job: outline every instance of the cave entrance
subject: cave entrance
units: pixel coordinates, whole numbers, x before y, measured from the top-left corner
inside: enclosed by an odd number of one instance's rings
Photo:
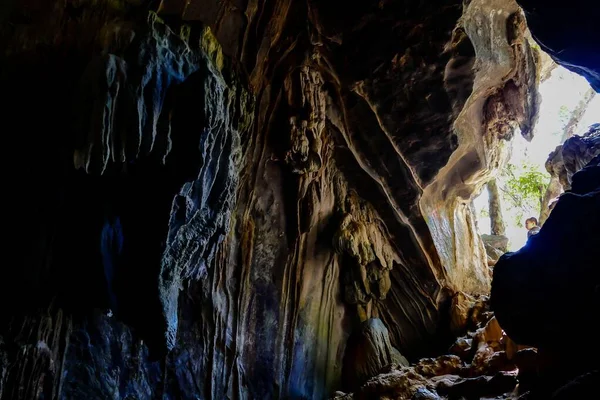
[[[530,143],[519,134],[515,134],[511,142],[511,155],[506,166],[497,172],[495,177],[474,201],[479,230],[485,242],[494,240],[496,236],[485,236],[504,232],[509,241],[505,251],[516,251],[527,242],[527,231],[525,227],[525,218],[536,217],[542,226],[548,213],[547,206],[555,199],[556,189],[551,194],[548,187],[552,178],[546,167],[546,162],[553,151],[573,135],[580,135],[588,131],[592,124],[599,122],[596,116],[600,115],[600,98],[583,77],[547,60],[542,69],[542,79],[539,88],[541,99],[538,122],[534,130],[533,138]],[[490,203],[490,195],[499,199],[495,204]],[[502,219],[498,221],[498,211]]]

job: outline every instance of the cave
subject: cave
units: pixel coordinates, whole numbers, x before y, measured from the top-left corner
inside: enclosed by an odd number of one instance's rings
[[[579,328],[600,316],[600,124],[570,138],[550,155],[547,169],[564,190],[538,234],[514,252],[502,252],[490,263],[490,249],[481,236],[472,202],[507,163],[515,136],[531,142],[540,113],[539,85],[549,64],[558,64],[584,77],[595,92],[600,90],[600,7],[582,0],[552,4],[538,0],[343,1],[327,0],[3,0],[0,6],[0,86],[6,95],[2,113],[6,140],[5,192],[7,202],[7,261],[0,274],[0,400],[303,399],[569,399],[597,397],[598,350]]]

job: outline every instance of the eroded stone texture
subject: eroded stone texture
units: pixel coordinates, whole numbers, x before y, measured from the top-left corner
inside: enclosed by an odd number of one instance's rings
[[[381,320],[375,318],[371,318],[364,322],[358,331],[352,334],[349,338],[346,347],[344,358],[343,380],[344,388],[352,390],[358,387],[368,379],[378,374],[384,367],[394,364],[401,366],[409,366],[408,361],[391,344],[389,338],[388,331]]]
[[[75,105],[73,129],[81,138],[74,153],[75,168],[84,168],[86,172],[104,173],[109,161],[123,163],[151,153],[167,158],[171,145],[171,113],[173,105],[173,88],[181,83],[193,72],[199,69],[199,56],[182,40],[165,25],[157,21],[155,14],[149,16],[149,29],[147,34],[137,32],[143,36],[134,42],[136,34],[129,26],[105,26],[102,30],[114,32],[102,32],[105,49],[103,54],[94,57],[83,72],[78,90],[74,100]],[[126,48],[138,57],[130,60],[124,59]]]
[[[486,252],[488,259],[488,265],[495,264],[501,255],[505,253],[508,246],[508,237],[501,235],[490,235],[482,234],[481,236]]]
[[[4,399],[23,399],[56,398],[61,395],[62,374],[65,367],[64,355],[67,350],[72,327],[72,319],[60,310],[51,309],[40,311],[38,316],[27,317],[22,321],[16,318],[9,322],[9,331],[4,333],[9,337],[17,337],[16,343],[0,341],[2,348],[0,355],[0,376],[2,380],[0,384],[0,396]]]
[[[3,59],[2,81],[14,100],[9,112],[25,134],[15,139],[17,147],[30,140],[31,167],[24,172],[29,179],[37,174],[44,183],[41,188],[9,183],[27,199],[15,209],[29,211],[23,222],[31,229],[28,241],[14,246],[16,252],[31,255],[22,259],[23,266],[3,276],[2,336],[7,348],[3,353],[1,399],[66,398],[155,398],[160,395],[190,398],[207,395],[194,381],[197,373],[180,351],[165,353],[185,343],[177,339],[180,292],[186,281],[202,278],[229,228],[240,164],[240,134],[252,123],[251,95],[236,84],[232,70],[222,75],[223,57],[210,31],[201,28],[192,34],[188,26],[174,31],[157,16],[127,3],[81,3],[37,9],[24,5],[15,8],[15,16],[22,12],[27,21],[14,25]],[[39,110],[40,119],[23,119],[24,104]],[[16,289],[16,302],[10,308],[5,300]],[[41,189],[46,193],[34,203],[32,194]],[[108,316],[97,316],[97,308],[106,310]],[[200,365],[201,353],[193,362]],[[43,12],[55,12],[49,19]],[[30,90],[41,92],[33,97]]]
[[[600,153],[600,124],[596,124],[590,128],[590,130],[581,136],[574,136],[568,139],[562,146],[561,152],[562,154],[562,162],[564,169],[560,174],[560,180],[565,190],[570,190],[573,176],[575,173],[583,168],[595,157]]]
[[[452,333],[456,336],[460,336],[466,332],[470,322],[471,322],[471,316],[470,314],[475,304],[475,298],[463,292],[456,292],[452,298],[450,309],[450,328]]]
[[[433,358],[424,358],[409,367],[393,364],[382,369],[379,375],[373,377],[350,393],[336,393],[331,397],[338,400],[347,399],[459,399],[463,398],[508,399],[531,399],[546,398],[533,383],[537,381],[539,362],[536,348],[522,348],[517,354],[514,361],[509,359],[508,354],[513,344],[500,328],[493,314],[490,318],[480,319],[478,324],[471,325],[466,335],[457,339],[456,345],[451,348],[451,352],[460,347],[461,356],[453,355],[444,355]],[[467,315],[476,315],[478,310],[488,308],[489,298],[483,296],[470,303]],[[517,365],[524,370],[517,372]]]
[[[429,226],[446,272],[449,286],[472,293],[485,293],[489,288],[490,279],[484,246],[476,233],[475,220],[469,206],[471,199],[489,179],[490,175],[507,160],[509,146],[508,142],[518,127],[526,138],[531,138],[533,126],[537,117],[538,99],[535,89],[538,79],[535,54],[524,37],[525,25],[516,3],[499,1],[474,1],[469,3],[460,24],[471,41],[476,53],[475,70],[472,92],[454,123],[454,131],[457,136],[458,147],[430,185],[424,188],[420,204]],[[489,31],[483,27],[492,27]]]
[[[17,133],[6,148],[24,150],[23,176],[8,182],[12,249],[19,256],[14,267],[3,270],[1,308],[8,316],[2,326],[2,399],[27,398],[42,392],[46,398],[324,398],[340,387],[347,337],[366,321],[379,320],[389,334],[384,346],[415,360],[445,345],[447,304],[450,293],[484,293],[490,284],[483,250],[468,203],[490,170],[501,165],[514,126],[529,138],[536,107],[534,55],[524,39],[525,29],[514,2],[508,0],[420,2],[370,2],[269,0],[265,1],[165,0],[148,15],[148,4],[132,1],[45,2],[33,0],[1,9],[11,23],[2,25],[2,84],[11,101],[6,110],[6,124]],[[423,376],[390,373],[389,379],[424,399],[434,396],[435,385],[425,384]],[[37,329],[51,303],[73,329]],[[477,301],[470,318],[484,324],[491,319]],[[39,350],[36,343],[52,334],[58,338]],[[24,382],[31,382],[26,392],[13,393]],[[32,335],[18,335],[14,327]]]

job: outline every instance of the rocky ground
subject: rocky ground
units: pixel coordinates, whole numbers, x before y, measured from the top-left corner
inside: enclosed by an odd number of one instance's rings
[[[353,393],[336,392],[334,399],[338,400],[359,399],[415,399],[423,400],[448,399],[525,399],[528,394],[528,384],[536,371],[537,349],[530,347],[520,346],[516,344],[504,333],[490,309],[488,296],[473,297],[462,293],[458,293],[453,297],[451,326],[454,333],[461,334],[445,355],[435,358],[424,358],[415,364],[408,366],[393,363],[383,368],[380,373],[367,381]]]

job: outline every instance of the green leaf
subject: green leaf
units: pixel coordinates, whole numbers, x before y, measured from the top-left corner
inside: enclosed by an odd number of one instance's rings
[[[517,165],[509,163],[502,171],[499,181],[499,186],[501,190],[503,200],[509,209],[514,211],[517,226],[522,227],[525,216],[536,216],[540,213],[541,203],[540,201],[550,181],[550,176],[544,171],[540,171],[538,166],[525,162],[521,165]]]

